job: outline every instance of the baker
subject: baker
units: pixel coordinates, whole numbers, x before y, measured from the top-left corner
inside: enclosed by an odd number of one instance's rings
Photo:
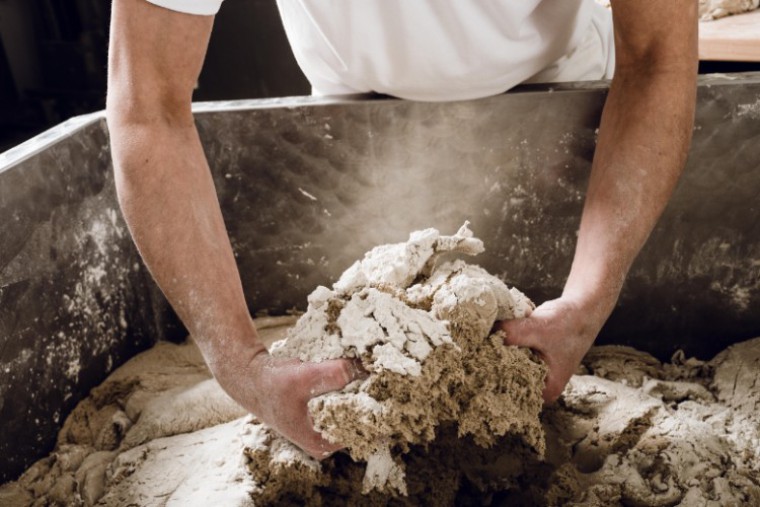
[[[684,164],[691,136],[695,103],[697,62],[697,1],[613,0],[611,13],[590,0],[278,0],[279,8],[294,54],[317,95],[378,92],[412,100],[442,101],[478,98],[501,93],[520,83],[613,78],[602,119],[572,267],[560,298],[541,304],[529,318],[501,323],[506,343],[531,347],[543,357],[549,367],[544,396],[549,403],[558,397],[613,309],[628,270],[669,199]],[[114,0],[109,59],[107,114],[119,202],[134,240],[149,270],[198,344],[219,384],[240,404],[316,458],[340,448],[323,440],[312,428],[305,404],[311,397],[340,388],[361,373],[348,360],[332,360],[317,364],[271,358],[258,338],[248,312],[238,272],[207,163],[191,113],[191,96],[202,66],[214,18],[222,0]]]

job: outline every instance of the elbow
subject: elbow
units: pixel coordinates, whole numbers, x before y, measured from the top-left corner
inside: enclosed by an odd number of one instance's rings
[[[698,63],[698,22],[697,3],[693,0],[677,0],[660,5],[656,2],[635,3],[621,2],[613,7],[614,34],[616,63],[615,73],[633,78],[640,77],[651,77],[667,75],[673,77],[696,78]]]
[[[191,97],[169,91],[161,92],[145,92],[145,90],[137,90],[132,86],[109,83],[106,101],[106,119],[109,131],[113,134],[126,129],[140,128],[145,129],[173,129],[194,128],[191,104]]]
[[[663,55],[654,50],[633,55],[617,56],[614,75],[622,78],[633,79],[651,78],[661,76],[668,76],[679,81],[685,79],[689,81],[696,81],[698,66],[698,60],[696,50],[692,55],[689,51],[676,55]]]
[[[616,35],[616,64],[615,73],[631,77],[640,76],[651,76],[667,74],[672,76],[679,75],[696,79],[698,67],[698,45],[696,33],[687,35],[674,41],[668,37],[643,37],[633,38]]]
[[[126,183],[140,181],[153,171],[155,167],[154,161],[162,156],[169,146],[184,143],[195,138],[197,134],[191,108],[191,101],[189,97],[185,100],[147,94],[136,93],[125,87],[109,86],[106,104],[106,120],[115,175],[118,189]]]

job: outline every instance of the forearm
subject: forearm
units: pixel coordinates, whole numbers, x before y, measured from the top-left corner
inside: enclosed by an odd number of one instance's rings
[[[326,442],[312,427],[307,405],[310,398],[344,387],[357,373],[349,361],[342,359],[307,364],[296,359],[276,359],[265,353],[247,309],[240,279],[210,172],[191,113],[191,101],[213,24],[213,17],[178,13],[141,0],[114,0],[112,7],[107,115],[118,197],[126,222],[147,267],[198,344],[208,365],[225,391],[237,402],[318,460],[341,446]]]
[[[613,80],[602,118],[597,145],[572,268],[563,295],[572,298],[596,301],[600,311],[607,314],[612,310],[629,268],[642,247],[671,196],[685,162],[692,132],[695,98],[696,65],[687,64],[663,70],[627,68],[621,69]]]
[[[213,17],[178,13],[141,0],[115,0],[113,4],[109,49],[107,116],[118,197],[127,224],[144,261],[167,298],[195,339],[214,373],[230,359],[250,350],[256,342],[256,335],[246,307],[239,277],[211,177],[193,120],[191,105],[193,89],[199,75],[213,24]]]
[[[256,333],[248,313],[239,276],[210,173],[192,118],[173,122],[160,115],[145,120],[122,114],[118,111],[109,111],[109,124],[119,201],[133,238],[146,264],[165,295],[202,350],[212,370],[222,367],[225,356],[237,349],[250,351],[256,342]]]
[[[604,109],[572,267],[561,298],[543,303],[526,319],[507,321],[501,324],[507,344],[531,347],[544,359],[549,367],[544,392],[546,401],[553,401],[560,395],[613,309],[628,271],[666,205],[684,165],[691,137],[696,94],[697,50],[697,3],[692,0],[672,0],[665,2],[654,0],[611,0],[615,33],[616,63],[615,74]]]

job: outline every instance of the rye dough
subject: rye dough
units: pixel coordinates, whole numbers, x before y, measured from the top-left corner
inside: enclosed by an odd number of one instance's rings
[[[541,411],[540,394],[545,367],[528,350],[503,346],[499,333],[490,333],[494,320],[528,316],[533,303],[475,265],[441,256],[477,254],[484,247],[465,227],[451,237],[431,229],[414,233],[406,243],[377,247],[348,270],[332,288],[319,287],[310,295],[308,311],[303,316],[257,319],[256,324],[274,354],[312,360],[351,356],[360,360],[370,375],[338,392],[314,398],[309,407],[317,428],[328,438],[345,443],[348,448],[318,463],[239,408],[211,377],[194,343],[161,343],[123,365],[76,407],[65,423],[53,452],[30,467],[18,481],[0,486],[0,506],[100,506],[401,505],[574,505],[625,506],[760,505],[760,338],[735,344],[708,362],[676,354],[668,364],[626,346],[593,347],[557,403]]]

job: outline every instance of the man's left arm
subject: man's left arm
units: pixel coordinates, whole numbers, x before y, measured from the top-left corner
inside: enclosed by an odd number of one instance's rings
[[[546,401],[553,401],[559,396],[614,307],[628,271],[666,205],[684,166],[691,138],[696,98],[697,50],[697,2],[693,0],[612,0],[615,35],[616,69],[602,116],[598,139],[572,267],[561,297],[541,305],[526,319],[502,322],[502,328],[506,333],[505,343],[530,347],[541,355],[549,367],[544,394]]]

